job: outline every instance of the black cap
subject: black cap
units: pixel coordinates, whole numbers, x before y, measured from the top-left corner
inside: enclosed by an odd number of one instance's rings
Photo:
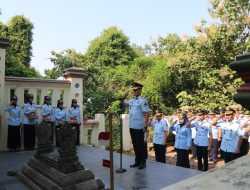
[[[28,94],[28,98],[32,98],[32,100],[34,96],[33,95],[33,94]]]
[[[208,114],[208,111],[206,110],[202,110],[204,109],[198,111],[198,115],[204,115]]]
[[[132,88],[135,89],[142,89],[143,87],[143,85],[137,82],[135,82],[132,84]]]
[[[17,100],[18,99],[16,95],[15,95],[11,97],[11,100]]]
[[[50,100],[51,99],[50,96],[44,96],[44,100]]]

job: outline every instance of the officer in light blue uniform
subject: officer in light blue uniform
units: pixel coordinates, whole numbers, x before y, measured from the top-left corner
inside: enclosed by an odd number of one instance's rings
[[[194,144],[196,145],[197,154],[198,164],[198,170],[203,171],[207,171],[208,169],[208,149],[210,149],[213,136],[212,138],[211,122],[210,124],[206,119],[206,114],[208,113],[204,110],[203,110],[198,113],[198,118],[197,120],[192,122],[192,128],[193,126],[196,130],[196,135],[194,140]]]
[[[141,97],[141,91],[143,86],[139,83],[134,83],[133,86],[133,93],[134,97],[130,100],[127,103],[129,107],[129,121],[130,133],[134,150],[135,154],[135,163],[129,167],[138,167],[139,169],[143,169],[146,167],[147,151],[147,143],[145,139],[146,124],[148,123],[148,114],[150,111],[147,100],[145,98]]]
[[[38,120],[37,110],[38,106],[33,103],[33,96],[32,94],[28,94],[26,98],[26,101],[23,108],[23,112],[24,116],[23,118],[24,136],[24,149],[29,150],[33,150],[35,145],[35,125],[37,124]]]
[[[77,134],[76,145],[79,145],[80,143],[80,125],[81,127],[80,114],[81,114],[79,104],[78,106],[77,101],[76,99],[72,99],[71,107],[69,109],[67,113],[67,122],[74,126],[76,129]]]
[[[59,128],[63,126],[65,124],[66,120],[66,110],[64,109],[63,102],[62,100],[58,100],[57,103],[57,108],[55,110],[54,114],[56,129],[56,146],[59,146],[58,136],[58,132]]]
[[[48,124],[51,128],[51,139],[50,137],[51,142],[53,142],[54,132],[54,109],[52,105],[51,104],[51,100],[50,96],[45,96],[44,99],[44,105],[43,103],[41,111],[42,121]]]
[[[241,129],[237,123],[232,120],[234,119],[233,116],[234,112],[233,110],[229,110],[225,112],[225,122],[219,130],[219,137],[221,140],[221,145],[220,150],[221,148],[221,153],[225,163],[226,163],[238,158],[239,156],[242,137],[244,134],[244,130]]]
[[[15,96],[11,97],[11,102],[9,107],[4,110],[7,112],[8,112],[8,137],[7,146],[10,151],[16,151],[20,149],[21,145],[21,135],[20,131],[21,119],[21,109],[17,104],[17,98],[18,97]]]
[[[41,113],[42,116],[42,120],[46,122],[50,122],[53,123],[54,121],[54,109],[52,105],[51,104],[51,98],[49,96],[45,96],[44,99],[44,105],[43,103]]]
[[[188,120],[187,115],[184,113],[180,115],[178,120],[170,129],[175,135],[175,148],[177,153],[177,157],[176,166],[184,167],[186,168],[190,168],[189,157],[189,149],[191,148],[192,142],[192,135],[190,123]]]
[[[162,118],[162,113],[158,112],[160,113],[156,113],[155,117],[157,117],[151,121],[151,125],[153,128],[153,139],[155,154],[156,161],[159,162],[166,163],[166,143],[168,131],[168,125],[166,120]]]

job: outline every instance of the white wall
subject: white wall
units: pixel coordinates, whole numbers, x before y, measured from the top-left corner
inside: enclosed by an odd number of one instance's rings
[[[0,48],[0,150],[4,148],[3,147],[6,145],[2,144],[1,138],[2,139],[3,139],[5,134],[6,133],[2,133],[5,124],[4,123],[4,115],[3,117],[4,111],[3,113],[4,101],[5,85],[5,54],[5,49]]]

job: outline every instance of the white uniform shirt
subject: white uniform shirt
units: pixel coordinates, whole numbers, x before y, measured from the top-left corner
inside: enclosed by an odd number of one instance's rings
[[[20,126],[21,122],[21,108],[18,106],[11,106],[13,105],[10,106],[4,110],[7,112],[8,112],[8,125],[11,126]]]
[[[56,125],[63,123],[66,121],[66,113],[65,109],[56,108],[55,111],[55,121]]]
[[[161,119],[160,121],[156,120],[154,120],[151,122],[151,126],[152,126],[154,130],[153,137],[153,143],[156,144],[165,145],[166,143],[166,132],[168,131],[168,127],[167,122],[165,119]]]
[[[196,121],[191,124],[196,130],[196,135],[194,139],[194,144],[198,146],[203,146],[205,147],[209,145],[209,134],[211,131],[210,125],[211,125],[210,123],[205,120],[201,121]]]
[[[42,104],[42,109],[41,114],[42,116],[47,118],[49,121],[53,122],[54,120],[54,108],[50,105],[44,104],[43,106]]]
[[[69,108],[67,115],[67,119],[68,121],[72,119],[76,120],[78,125],[79,124],[81,123],[80,118],[80,109],[78,105],[75,109],[74,107]]]
[[[178,123],[174,124],[171,128],[174,132],[175,131],[176,136],[175,137],[175,148],[178,149],[186,150],[190,149],[192,143],[191,128],[186,126],[187,125],[182,126]]]
[[[241,128],[240,130],[239,124],[235,123],[237,122],[232,121],[230,122],[228,121],[224,123],[221,128],[222,132],[222,135],[221,150],[225,152],[236,153],[237,147],[238,149],[238,144],[241,136],[243,136],[244,132]]]
[[[129,109],[129,127],[133,129],[144,129],[145,125],[144,118],[144,113],[146,113],[150,112],[149,106],[147,100],[144,98],[140,96],[138,97],[136,97],[128,101]]]
[[[38,106],[34,104],[26,103],[25,105],[24,103],[23,112],[24,115],[23,120],[23,124],[29,125],[33,125],[37,123],[37,119],[36,118],[34,119],[29,119],[28,115],[32,113],[37,114],[37,110]]]

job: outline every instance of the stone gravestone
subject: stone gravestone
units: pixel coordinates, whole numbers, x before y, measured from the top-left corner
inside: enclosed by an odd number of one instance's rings
[[[59,144],[59,148],[57,150],[53,150],[52,142],[50,137],[52,136],[51,126],[47,123],[42,122],[39,126],[36,127],[36,133],[38,141],[38,147],[36,152],[32,158],[24,166],[21,171],[17,173],[18,178],[32,189],[37,190],[104,190],[105,186],[101,180],[95,178],[94,174],[90,171],[85,169],[78,159],[75,142],[76,136],[76,132],[75,128],[68,124],[63,125],[58,131]]]

